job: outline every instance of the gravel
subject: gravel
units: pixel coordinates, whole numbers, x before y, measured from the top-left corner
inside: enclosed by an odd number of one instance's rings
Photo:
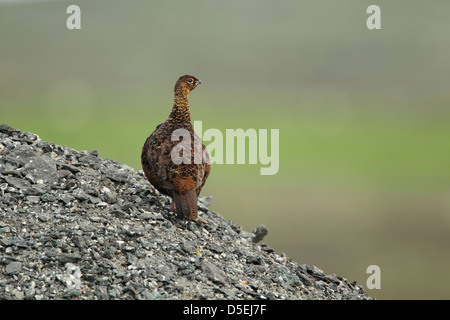
[[[23,132],[5,125],[0,125],[0,299],[234,299],[271,299],[282,300],[305,299],[371,299],[360,286],[337,275],[327,275],[315,266],[297,263],[260,242],[268,231],[262,224],[252,233],[244,230],[234,222],[226,220],[219,214],[208,209],[213,197],[199,198],[200,216],[210,223],[206,224],[189,221],[179,221],[170,212],[170,200],[148,184],[142,173],[113,160],[99,158],[97,151],[78,151],[43,140],[33,133]]]

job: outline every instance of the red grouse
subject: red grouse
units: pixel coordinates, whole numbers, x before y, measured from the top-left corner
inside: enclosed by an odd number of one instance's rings
[[[189,94],[201,81],[193,76],[185,75],[179,78],[175,85],[174,92],[174,104],[171,112],[167,120],[156,127],[155,131],[148,137],[142,149],[141,160],[144,173],[151,184],[162,193],[172,198],[171,211],[176,212],[179,218],[206,222],[198,216],[197,207],[197,198],[210,172],[210,160],[206,148],[193,129],[188,101]]]

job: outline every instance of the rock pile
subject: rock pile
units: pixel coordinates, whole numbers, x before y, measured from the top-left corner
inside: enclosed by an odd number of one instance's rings
[[[151,187],[141,173],[112,160],[99,158],[96,151],[78,151],[41,140],[37,135],[0,125],[0,299],[370,299],[362,288],[336,275],[326,275],[315,266],[298,264],[283,255],[279,255],[266,245],[255,243],[268,232],[261,226],[253,233],[246,232],[233,222],[208,209],[212,198],[200,198],[199,203],[202,217],[210,223],[206,225],[176,220],[170,212],[170,200]]]

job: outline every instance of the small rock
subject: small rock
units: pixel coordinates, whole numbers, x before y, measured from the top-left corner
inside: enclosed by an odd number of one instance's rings
[[[24,299],[24,293],[21,291],[15,290],[14,295],[16,299],[20,300]]]
[[[29,162],[32,158],[36,156],[36,153],[30,146],[26,145],[20,145],[16,147],[15,147],[12,152],[5,156],[4,159],[19,166],[22,166]]]
[[[4,239],[0,239],[0,244],[5,247],[11,246],[14,243],[10,240],[12,239],[5,238]]]
[[[56,167],[60,170],[58,171],[68,171],[72,173],[72,174],[76,174],[76,173],[80,172],[80,169],[72,165],[65,163],[61,161],[57,161],[56,163]],[[66,175],[65,172],[64,174]]]
[[[79,226],[82,231],[87,232],[92,232],[98,229],[94,226],[86,222],[80,222]]]
[[[40,199],[40,197],[38,196],[27,196],[26,198],[28,202],[33,203],[39,203]]]
[[[202,263],[202,270],[208,278],[212,281],[217,283],[224,284],[226,283],[226,279],[225,274],[223,271],[213,264],[211,262],[204,260]]]
[[[223,247],[220,245],[216,243],[212,243],[210,244],[209,245],[209,249],[217,253],[223,253],[225,251]]]
[[[40,196],[40,200],[44,202],[52,202],[56,200],[54,195],[53,195],[49,193],[44,193],[44,194]]]
[[[38,216],[38,220],[42,222],[46,222],[49,221],[50,217],[44,214],[39,214]]]
[[[61,201],[66,204],[68,204],[74,200],[75,200],[75,197],[69,194],[58,194],[56,197],[57,200]]]
[[[97,150],[93,149],[95,150],[92,150],[88,153],[91,155],[95,157],[98,157],[99,154]]]
[[[43,180],[44,184],[52,185],[54,183],[58,180],[58,178],[56,166],[53,161],[45,156],[34,156],[29,159],[28,163],[24,166],[22,170],[22,174],[34,181]]]
[[[79,188],[72,191],[72,194],[76,199],[84,201],[84,200],[88,200],[89,198],[85,191]]]
[[[112,170],[102,169],[104,170],[100,170],[106,175],[106,177],[115,182],[123,183],[127,182],[128,178],[126,174],[124,173],[117,172]]]
[[[5,176],[4,178],[7,183],[12,186],[18,189],[22,189],[26,188],[30,186],[30,182],[26,180],[19,178],[9,176]]]
[[[64,264],[69,263],[75,263],[81,260],[81,257],[79,253],[77,252],[69,254],[61,254],[57,256],[57,260]]]
[[[20,272],[22,268],[22,263],[17,261],[12,261],[14,262],[11,262],[6,266],[5,271],[6,274],[14,274]]]
[[[17,129],[11,127],[6,124],[1,124],[0,127],[0,132],[4,133],[9,135],[13,133],[18,133],[21,131]]]
[[[261,250],[268,253],[273,253],[274,251],[273,249],[269,247],[265,244],[263,244],[265,243],[261,244]]]
[[[248,256],[246,261],[248,265],[249,264],[260,265],[265,265],[264,258],[260,256],[252,255],[250,256]]]
[[[100,202],[96,203],[96,206],[99,207],[104,208],[108,206],[108,203],[104,202]]]
[[[113,210],[109,213],[112,215],[118,218],[124,218],[126,215],[126,213],[122,211],[118,210]]]
[[[98,286],[98,287],[95,292],[96,297],[101,300],[105,300],[109,299],[108,291],[106,286]]]
[[[31,186],[22,190],[24,194],[31,195],[37,195],[39,196],[49,192],[50,188],[48,185],[40,184],[34,184],[36,185],[31,185]]]
[[[259,225],[253,232],[254,236],[253,241],[255,243],[257,243],[263,240],[264,237],[268,234],[268,230],[267,229],[264,225]]]

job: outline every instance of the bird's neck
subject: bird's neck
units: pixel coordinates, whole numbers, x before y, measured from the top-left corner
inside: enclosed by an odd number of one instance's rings
[[[169,118],[172,122],[182,125],[191,125],[191,118],[188,100],[188,93],[182,92],[176,92],[174,100],[174,104],[170,115]]]

